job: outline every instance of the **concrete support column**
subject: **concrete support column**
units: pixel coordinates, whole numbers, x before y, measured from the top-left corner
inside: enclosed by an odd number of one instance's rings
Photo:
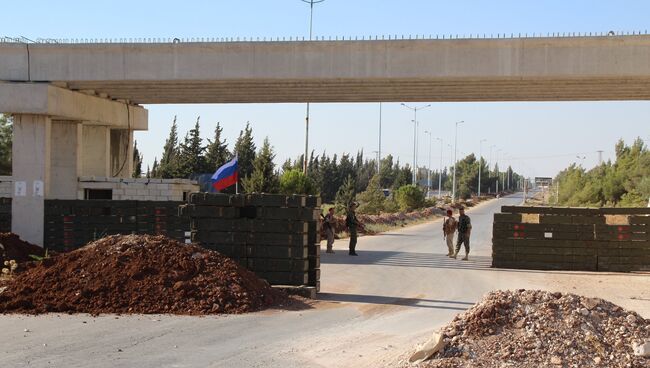
[[[51,131],[52,123],[48,116],[42,115],[14,114],[12,156],[12,173],[14,184],[12,206],[12,231],[26,241],[42,246],[44,241],[44,198],[49,195],[50,186]]]
[[[128,178],[132,177],[133,165],[133,131],[124,129],[112,129],[110,133],[110,157],[111,169],[110,167],[111,177]]]
[[[83,125],[81,151],[83,152],[81,176],[89,176],[110,177],[110,145],[111,139],[110,128],[106,126],[101,126]]]
[[[81,162],[82,156],[81,147],[82,123],[73,121],[57,121],[52,121],[51,136],[51,174],[50,193],[47,199],[77,199],[78,176],[81,176]]]

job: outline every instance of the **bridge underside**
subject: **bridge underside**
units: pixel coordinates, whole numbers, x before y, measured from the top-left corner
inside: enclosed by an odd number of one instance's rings
[[[72,90],[90,91],[139,104],[194,103],[291,103],[314,102],[449,102],[484,101],[587,101],[610,100],[650,100],[650,78],[586,78],[557,79],[539,78],[500,78],[496,80],[464,78],[453,78],[432,80],[410,79],[350,79],[308,80],[239,79],[220,81],[119,81],[67,82],[66,86]]]

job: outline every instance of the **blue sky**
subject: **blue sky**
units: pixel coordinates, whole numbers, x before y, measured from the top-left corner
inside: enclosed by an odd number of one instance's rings
[[[467,121],[459,129],[459,153],[478,152],[480,139],[488,139],[483,145],[484,156],[488,159],[490,147],[494,145],[493,156],[501,149],[501,162],[508,162],[527,175],[550,176],[575,160],[589,167],[597,162],[597,150],[603,150],[604,159],[612,157],[614,143],[620,138],[630,141],[638,136],[650,141],[650,102],[563,102],[559,103],[437,103],[420,114],[420,164],[428,164],[428,139],[423,132],[429,130],[445,141],[443,162],[450,161],[448,144],[453,141],[453,121]],[[309,6],[298,0],[196,1],[24,1],[3,1],[0,36],[24,36],[30,38],[238,37],[300,37],[308,35]],[[647,31],[650,27],[650,1],[451,1],[328,0],[314,7],[314,36],[339,36],[461,34],[503,34],[567,32]],[[150,131],[135,134],[145,156],[145,162],[150,163],[160,152],[174,115],[178,115],[181,134],[191,128],[197,116],[201,116],[203,136],[209,137],[217,121],[222,123],[228,141],[232,143],[246,122],[250,121],[258,144],[268,135],[277,152],[277,162],[299,155],[304,149],[304,104],[236,104],[232,105],[147,105],[150,112]],[[312,108],[310,144],[317,152],[339,153],[363,150],[371,156],[377,149],[378,104],[313,104]],[[403,162],[411,162],[413,145],[412,114],[396,102],[383,107],[383,154],[391,153]],[[434,141],[431,166],[438,167],[440,146]]]

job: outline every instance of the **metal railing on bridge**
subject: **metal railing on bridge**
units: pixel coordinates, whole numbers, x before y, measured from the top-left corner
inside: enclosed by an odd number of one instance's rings
[[[0,43],[25,43],[48,44],[99,44],[132,43],[160,44],[167,43],[221,43],[244,42],[298,42],[344,41],[385,41],[408,40],[461,40],[484,39],[513,39],[546,38],[593,37],[638,36],[648,35],[648,30],[642,31],[618,31],[596,32],[574,32],[520,33],[444,34],[431,34],[427,35],[413,34],[368,35],[354,36],[316,36],[310,41],[304,36],[246,37],[185,37],[179,38],[175,37],[115,38],[38,38],[34,40],[22,36],[14,37],[5,36],[0,38]]]

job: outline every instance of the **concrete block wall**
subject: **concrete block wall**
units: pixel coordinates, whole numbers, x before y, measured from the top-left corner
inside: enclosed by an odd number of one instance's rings
[[[10,198],[12,197],[13,189],[13,180],[11,176],[0,176],[0,198]]]
[[[610,271],[625,272],[650,270],[650,208],[565,208],[504,206],[501,213],[495,214],[493,228],[493,267],[506,268],[555,270]]]
[[[188,193],[199,191],[199,187],[198,182],[186,179],[151,179],[143,178],[123,179],[117,178],[95,177],[79,177],[78,199],[84,199],[85,189],[108,189],[112,190],[112,200],[119,200],[160,201],[183,201]]]
[[[181,213],[190,218],[192,241],[210,249],[215,250],[235,260],[273,285],[312,286],[318,292],[320,288],[320,197],[313,196],[257,194],[239,195],[192,193],[189,198],[189,203],[181,208]]]
[[[73,250],[83,246],[90,242],[108,235],[123,234],[141,234],[164,235],[182,242],[189,241],[189,218],[179,216],[178,207],[184,202],[172,201],[162,201],[98,200],[45,200],[45,239],[44,244],[47,248],[62,252]]]

